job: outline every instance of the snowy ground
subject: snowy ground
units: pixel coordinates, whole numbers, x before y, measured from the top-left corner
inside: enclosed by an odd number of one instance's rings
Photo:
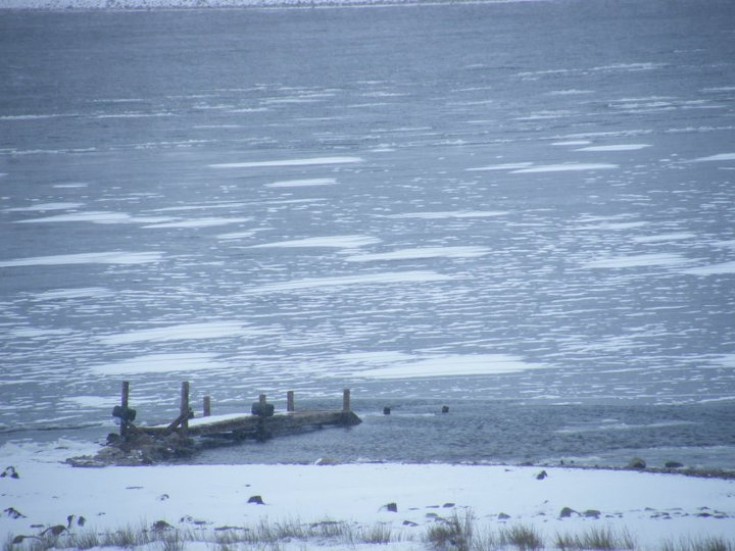
[[[463,520],[471,512],[477,531],[499,531],[519,526],[535,529],[550,549],[558,535],[584,534],[600,529],[633,536],[638,549],[659,549],[663,543],[714,538],[732,539],[735,532],[735,480],[707,479],[626,471],[601,471],[556,468],[545,470],[548,476],[539,480],[539,467],[399,464],[176,466],[129,468],[75,469],[58,461],[63,457],[91,451],[71,442],[61,442],[53,456],[27,447],[7,445],[0,450],[6,464],[15,468],[0,479],[0,532],[5,542],[19,535],[36,535],[55,525],[72,526],[59,537],[60,544],[71,535],[131,529],[138,532],[167,524],[166,531],[196,533],[196,541],[182,543],[184,549],[213,549],[215,534],[222,536],[224,526],[243,533],[243,527],[313,526],[323,523],[343,522],[357,532],[377,530],[390,534],[391,543],[379,547],[392,550],[427,549],[427,531],[456,515]],[[361,549],[369,544],[313,538],[264,544],[257,548],[302,549],[327,547]],[[264,504],[247,503],[252,496],[261,496]],[[562,519],[564,507],[576,512]],[[393,502],[397,511],[388,510]]]

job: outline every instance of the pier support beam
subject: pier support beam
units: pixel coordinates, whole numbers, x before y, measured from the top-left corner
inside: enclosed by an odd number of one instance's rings
[[[203,401],[203,417],[207,417],[211,416],[211,397],[209,396],[204,396]]]
[[[181,391],[181,402],[180,406],[181,422],[181,430],[184,435],[188,432],[188,420],[190,411],[189,400],[189,394],[190,386],[188,381],[184,381],[186,382],[182,382]]]
[[[129,403],[129,391],[130,385],[129,381],[122,381],[121,402],[121,406],[123,412],[127,411]],[[122,416],[120,424],[120,435],[124,440],[127,435],[128,429],[128,425],[127,416]]]
[[[287,394],[287,412],[291,413],[295,411],[294,392],[295,391],[288,391]]]
[[[343,394],[343,412],[350,412],[351,410],[351,398],[350,389],[344,389]]]

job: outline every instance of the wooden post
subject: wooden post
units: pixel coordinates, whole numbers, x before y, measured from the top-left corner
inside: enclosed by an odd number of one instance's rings
[[[350,389],[344,389],[343,394],[343,412],[349,412],[351,411],[350,394]]]
[[[259,397],[259,404],[261,409],[261,413],[265,411],[266,404],[267,402],[267,398],[266,394],[260,394]]]
[[[209,396],[204,396],[203,401],[203,417],[207,417],[211,415],[211,397]]]
[[[130,385],[129,381],[123,381],[122,384],[121,401],[121,405],[123,412],[127,411],[129,403],[129,389]],[[120,435],[123,439],[126,437],[128,428],[127,416],[125,415],[121,418],[120,431]]]
[[[295,391],[288,391],[287,394],[287,412],[291,413],[295,411],[294,392]]]
[[[180,412],[182,420],[181,423],[181,427],[183,434],[186,434],[188,427],[188,420],[190,408],[189,403],[189,381],[184,381],[186,382],[182,382],[181,391],[181,397]]]

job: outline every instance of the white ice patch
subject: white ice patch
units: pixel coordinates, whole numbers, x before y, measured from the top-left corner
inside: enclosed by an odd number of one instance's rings
[[[389,272],[361,275],[328,277],[320,278],[310,278],[280,283],[264,285],[249,291],[253,293],[287,292],[299,290],[319,288],[335,288],[356,285],[375,285],[417,283],[438,282],[450,280],[454,278],[431,271],[405,271],[403,272]]]
[[[218,169],[245,168],[274,167],[284,167],[301,166],[322,165],[345,164],[364,162],[361,157],[342,156],[344,157],[331,157],[309,158],[264,161],[225,163],[210,164],[208,167]]]
[[[553,146],[576,146],[587,145],[592,142],[588,140],[568,140],[564,141],[554,142],[550,144]]]
[[[692,162],[712,162],[727,161],[731,161],[735,160],[735,153],[720,153],[722,154],[717,154],[705,157],[698,158],[693,160]]]
[[[324,186],[337,184],[337,180],[334,178],[314,178],[310,179],[299,179],[273,182],[265,185],[265,187],[274,188],[290,188],[303,187]]]
[[[634,237],[631,241],[638,243],[653,243],[691,239],[697,236],[693,233],[689,232],[673,232],[671,233],[646,236]]]
[[[230,232],[222,234],[217,235],[216,238],[223,240],[245,239],[250,238],[255,236],[259,232],[266,230],[263,228],[256,228],[256,229],[238,232]]]
[[[381,239],[365,235],[339,235],[337,236],[331,236],[317,237],[283,241],[254,245],[250,248],[330,248],[353,249],[380,243]]]
[[[618,269],[633,268],[655,266],[677,266],[688,263],[690,261],[678,254],[666,253],[656,253],[652,254],[647,254],[605,258],[583,264],[585,268],[607,268]]]
[[[430,220],[453,219],[480,218],[504,216],[510,213],[506,211],[440,211],[436,212],[416,212],[387,215],[384,217],[395,219],[421,219]]]
[[[715,364],[719,367],[729,368],[731,369],[735,369],[735,354],[724,354],[712,359],[711,358],[711,362]]]
[[[28,327],[15,327],[8,332],[9,336],[19,338],[43,338],[48,337],[69,335],[73,333],[73,331],[69,329],[43,329]]]
[[[594,152],[609,152],[628,151],[632,151],[639,150],[647,148],[652,146],[649,144],[619,144],[615,145],[605,145],[583,147],[575,150],[577,151]]]
[[[70,405],[76,406],[96,408],[110,408],[116,404],[116,400],[109,397],[89,396],[74,396],[72,397],[63,398],[63,402]]]
[[[64,210],[82,207],[84,203],[62,202],[55,202],[53,203],[44,203],[23,207],[18,207],[6,209],[6,212],[41,212],[57,210]]]
[[[607,163],[562,163],[560,164],[541,165],[510,171],[514,174],[539,173],[545,173],[579,171],[591,171],[617,169],[619,165]]]
[[[86,253],[33,257],[13,259],[4,261],[0,261],[0,267],[22,267],[27,266],[50,265],[91,264],[108,264],[131,265],[159,262],[164,255],[159,252],[100,252],[98,253]]]
[[[250,221],[253,219],[249,217],[234,217],[230,218],[224,217],[207,217],[205,218],[199,218],[184,220],[180,220],[160,223],[145,225],[144,228],[158,229],[167,228],[198,228],[213,227]]]
[[[182,324],[141,330],[99,337],[99,341],[108,345],[116,345],[143,342],[158,342],[178,340],[197,340],[214,339],[249,335],[262,334],[262,330],[247,329],[242,323],[230,321],[220,321],[218,322],[209,322]]]
[[[473,258],[483,256],[489,254],[490,250],[485,247],[469,246],[460,246],[456,247],[435,247],[413,248],[405,249],[382,253],[354,255],[345,259],[350,262],[360,262],[394,260],[406,260],[445,257],[446,258]]]
[[[504,374],[513,373],[542,368],[542,365],[526,363],[516,356],[501,354],[482,354],[478,355],[451,355],[431,357],[384,367],[369,369],[353,373],[357,377],[376,379],[405,379],[435,377],[449,377]]]
[[[112,295],[112,292],[108,289],[101,287],[87,287],[85,288],[62,289],[52,290],[35,294],[34,299],[39,301],[54,300],[76,299],[81,298],[97,298],[106,297]]]
[[[528,162],[517,162],[515,163],[506,163],[470,168],[465,169],[468,171],[494,171],[511,170],[515,170],[530,167],[534,163]]]
[[[92,372],[101,375],[121,376],[137,374],[200,371],[214,369],[222,369],[228,366],[215,360],[216,355],[212,353],[171,353],[169,354],[149,354],[116,362],[89,367]]]
[[[727,262],[692,268],[687,270],[682,272],[689,275],[702,276],[735,274],[735,261],[731,261]]]
[[[642,221],[632,221],[630,222],[602,222],[598,224],[580,226],[576,229],[585,230],[617,231],[621,231],[639,228],[648,225],[648,222]]]
[[[61,214],[39,218],[16,221],[16,223],[47,223],[70,222],[86,222],[100,224],[153,224],[166,222],[173,219],[169,217],[133,217],[126,213],[111,212],[105,211],[92,211],[88,212],[82,212]]]

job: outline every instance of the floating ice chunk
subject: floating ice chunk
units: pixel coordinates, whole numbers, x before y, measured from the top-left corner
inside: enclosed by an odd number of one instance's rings
[[[647,148],[652,146],[649,144],[618,144],[616,145],[608,145],[592,146],[584,147],[576,149],[576,151],[597,152],[607,152],[630,151],[639,150]]]
[[[337,184],[337,180],[334,178],[315,178],[311,179],[303,179],[280,181],[269,183],[264,187],[275,188],[307,187],[318,186],[333,185]]]
[[[515,170],[529,167],[534,163],[528,162],[519,162],[515,163],[507,163],[477,167],[471,168],[467,168],[466,171],[490,171],[511,170]]]
[[[383,367],[368,369],[354,373],[353,376],[374,379],[405,379],[435,377],[450,377],[484,375],[493,375],[519,372],[542,368],[539,364],[526,363],[516,356],[501,354],[481,354],[479,355],[453,355],[439,356]]]
[[[131,265],[157,262],[162,258],[163,254],[159,252],[100,252],[98,253],[86,253],[32,257],[23,258],[0,261],[0,267],[16,267],[46,265],[89,264],[110,264]]]
[[[380,243],[380,239],[364,235],[339,235],[337,236],[329,236],[299,239],[260,244],[251,246],[251,248],[336,248],[352,249]]]
[[[631,268],[653,266],[675,266],[685,264],[690,261],[678,254],[666,253],[654,253],[652,254],[647,254],[605,258],[598,260],[589,262],[584,265],[585,268],[611,268],[616,269]]]
[[[403,272],[389,272],[361,275],[328,277],[320,278],[310,278],[280,283],[270,284],[253,289],[252,293],[286,292],[298,290],[317,288],[331,288],[355,285],[378,285],[402,283],[414,283],[437,282],[450,280],[454,278],[431,271],[405,271]]]
[[[563,163],[559,164],[541,165],[510,171],[514,174],[537,173],[563,172],[574,171],[591,171],[617,169],[618,165],[616,164],[604,163]]]
[[[687,269],[683,273],[691,275],[702,276],[716,275],[735,274],[735,261],[721,263]]]
[[[586,145],[590,143],[592,143],[588,140],[569,140],[565,141],[555,142],[551,143],[552,146],[573,146]]]
[[[631,241],[638,243],[651,243],[682,240],[690,239],[696,237],[695,233],[687,232],[674,232],[671,233],[647,236],[634,237]]]
[[[42,212],[56,210],[63,210],[81,207],[84,203],[62,202],[56,202],[54,203],[45,203],[33,205],[26,207],[17,207],[6,209],[6,212]]]
[[[692,162],[710,162],[727,161],[731,161],[735,160],[735,153],[720,153],[722,154],[717,154],[705,157],[698,158],[693,160]]]
[[[264,161],[225,163],[210,164],[208,167],[218,169],[241,168],[276,167],[303,166],[318,165],[343,164],[357,163],[364,162],[361,157],[343,156],[341,157],[331,157],[309,158]]]
[[[116,345],[143,342],[157,342],[177,340],[200,340],[242,336],[249,334],[263,334],[262,330],[247,329],[242,323],[230,321],[219,321],[217,322],[206,322],[174,325],[141,330],[118,334],[104,336],[97,338],[100,342],[110,345]]]
[[[90,298],[96,298],[109,296],[113,293],[110,290],[103,287],[85,287],[87,288],[63,289],[52,290],[36,294],[34,297],[37,300],[58,300],[65,299]]]
[[[603,222],[598,224],[581,226],[577,229],[584,230],[593,230],[614,231],[618,231],[639,228],[648,225],[649,222],[641,221],[629,222]]]
[[[221,217],[208,217],[206,218],[182,220],[151,224],[143,226],[145,228],[154,228],[158,229],[165,228],[199,228],[220,226],[225,225],[244,222],[253,220],[249,217],[235,217],[231,218]]]
[[[384,216],[387,218],[400,219],[426,219],[431,220],[461,218],[479,218],[505,216],[509,213],[506,211],[439,211],[437,212],[420,212],[402,213]]]
[[[227,368],[226,364],[215,360],[216,355],[212,353],[170,353],[168,354],[152,354],[140,356],[117,362],[93,366],[89,369],[96,374],[117,376],[148,373],[160,373],[190,371],[197,371]]]
[[[133,217],[126,213],[122,213],[102,211],[92,211],[90,212],[69,213],[37,218],[17,221],[16,223],[46,223],[69,222],[87,222],[99,224],[131,224],[135,223],[146,224],[163,223],[174,219],[167,217]]]
[[[485,247],[469,246],[459,246],[457,247],[435,247],[413,248],[398,250],[384,253],[364,254],[348,257],[346,260],[350,262],[361,262],[391,260],[405,260],[431,258],[443,257],[450,258],[473,258],[483,256],[489,254],[490,250]]]

